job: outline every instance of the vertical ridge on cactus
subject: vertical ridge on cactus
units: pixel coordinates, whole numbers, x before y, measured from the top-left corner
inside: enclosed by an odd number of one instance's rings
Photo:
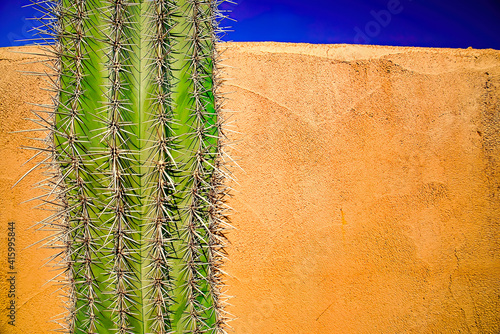
[[[223,144],[221,100],[216,94],[221,81],[217,74],[217,53],[219,1],[209,0],[33,0],[33,4],[42,14],[40,27],[35,30],[48,45],[54,73],[50,75],[55,95],[53,106],[38,106],[45,110],[35,112],[37,124],[49,132],[46,144],[37,154],[49,153],[50,157],[40,163],[48,168],[48,179],[40,184],[49,191],[43,201],[56,212],[40,224],[56,232],[47,245],[60,250],[53,259],[63,274],[55,278],[62,286],[68,311],[58,322],[65,333],[224,333],[226,324],[220,267],[224,258],[224,227],[227,221],[224,199],[229,189],[223,183],[228,174],[222,164]]]

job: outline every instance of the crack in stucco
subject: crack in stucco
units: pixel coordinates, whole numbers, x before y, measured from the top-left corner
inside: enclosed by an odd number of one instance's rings
[[[457,251],[456,247],[454,253],[456,260],[456,266],[449,276],[449,279],[448,290],[456,304],[459,308],[461,311],[462,316],[468,333],[472,333],[467,320],[467,315],[464,309],[458,300],[453,292],[452,288],[453,284],[453,277],[454,273],[458,271],[460,266],[460,260]]]

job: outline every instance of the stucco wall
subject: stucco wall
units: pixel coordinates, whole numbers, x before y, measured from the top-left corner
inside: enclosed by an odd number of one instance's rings
[[[0,261],[0,334],[47,334],[58,326],[48,322],[62,312],[61,301],[56,292],[58,287],[52,284],[45,284],[57,274],[48,267],[42,267],[54,252],[37,246],[27,247],[49,235],[49,233],[38,231],[31,226],[48,216],[48,212],[31,208],[41,203],[34,202],[22,203],[42,194],[40,190],[32,187],[35,183],[43,180],[44,176],[37,170],[12,189],[15,182],[34,166],[34,162],[22,165],[36,152],[28,149],[20,149],[21,146],[40,146],[35,140],[27,139],[31,137],[43,137],[42,133],[11,133],[36,128],[35,124],[26,119],[34,118],[29,109],[37,109],[26,102],[44,104],[50,103],[49,94],[40,88],[45,85],[41,77],[25,75],[20,71],[39,72],[45,70],[44,66],[33,61],[40,61],[40,57],[20,54],[19,51],[40,52],[35,48],[0,48]],[[8,260],[8,222],[15,222],[15,268],[10,270]],[[16,313],[15,326],[9,325],[6,309],[14,298],[16,305]],[[9,299],[10,284],[7,280],[15,275],[15,297]]]
[[[227,135],[235,142],[231,153],[241,168],[234,168],[233,196],[228,203],[234,208],[228,248],[227,283],[232,306],[227,309],[237,318],[231,323],[236,334],[431,333],[498,333],[500,329],[500,166],[500,51],[470,50],[260,43],[223,43],[228,111]],[[17,147],[31,144],[23,135],[8,132],[33,127],[22,118],[31,116],[23,101],[48,102],[48,94],[39,90],[43,80],[14,71],[40,69],[40,64],[24,64],[38,57],[9,53],[12,49],[0,49],[0,258],[6,259],[7,222],[17,222],[17,327],[8,326],[5,311],[0,311],[0,333],[48,333],[50,316],[62,311],[53,285],[41,285],[55,273],[40,267],[51,252],[27,247],[44,234],[25,229],[48,213],[30,210],[34,203],[19,204],[39,193],[29,186],[43,177],[36,172],[11,191],[12,184],[31,167],[21,165],[32,153]],[[7,307],[7,265],[0,266],[0,309]]]
[[[336,46],[263,43],[259,44],[230,44],[224,55],[228,80],[225,90],[230,93],[227,108],[238,111],[232,119],[235,132],[228,134],[237,142],[233,153],[242,169],[234,172],[238,182],[231,204],[236,211],[233,217],[234,230],[229,234],[228,293],[234,296],[230,310],[238,319],[232,323],[237,333],[322,333],[327,334],[340,333],[500,333],[500,229],[500,51],[380,47],[343,45]]]

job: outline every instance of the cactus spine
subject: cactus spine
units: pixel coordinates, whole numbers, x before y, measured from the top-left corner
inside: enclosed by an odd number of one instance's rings
[[[223,228],[226,222],[224,199],[226,189],[223,182],[227,173],[221,165],[222,148],[221,103],[216,94],[219,80],[216,74],[218,19],[221,15],[216,0],[36,0],[32,5],[42,12],[41,39],[52,38],[54,105],[35,112],[42,127],[51,130],[42,152],[49,152],[51,159],[42,161],[52,172],[44,184],[50,190],[44,202],[57,210],[42,223],[57,232],[49,244],[62,250],[55,256],[65,275],[58,276],[66,296],[68,312],[62,319],[63,331],[69,333],[224,333],[226,317],[224,313],[220,265],[223,259]]]

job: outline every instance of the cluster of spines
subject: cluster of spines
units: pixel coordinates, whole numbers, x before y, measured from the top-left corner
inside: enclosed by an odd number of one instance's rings
[[[71,6],[65,7],[60,4],[56,7],[59,11],[59,41],[57,45],[59,56],[59,82],[57,103],[54,118],[54,161],[59,163],[61,177],[54,185],[54,190],[58,192],[65,206],[62,213],[67,225],[65,233],[67,272],[69,283],[70,300],[73,304],[70,309],[68,324],[68,332],[97,333],[98,312],[99,302],[95,271],[100,264],[97,254],[96,231],[96,211],[98,199],[94,195],[92,176],[86,161],[89,141],[86,134],[83,112],[85,108],[83,98],[84,93],[86,46],[85,47],[87,5],[85,0],[75,0]],[[76,317],[79,312],[84,313],[84,317]],[[84,318],[84,322],[77,320]]]
[[[231,209],[226,203],[228,194],[232,191],[227,182],[231,179],[231,162],[224,160],[229,158],[225,150],[226,146],[226,137],[224,133],[225,118],[222,112],[225,100],[222,96],[220,89],[223,83],[222,73],[219,69],[223,67],[221,63],[221,57],[217,48],[213,47],[211,57],[214,62],[211,66],[215,69],[212,76],[213,83],[212,88],[212,95],[214,98],[214,107],[216,114],[216,125],[218,137],[214,167],[210,182],[211,186],[209,194],[209,236],[208,240],[209,248],[209,271],[208,278],[210,289],[210,293],[213,299],[213,306],[216,313],[216,320],[214,333],[225,333],[225,329],[231,319],[230,315],[225,311],[229,297],[225,295],[223,278],[226,274],[222,269],[227,258],[227,254],[225,250],[226,240],[225,232],[231,228],[229,220],[229,213]],[[219,39],[221,32],[218,25],[220,15],[225,18],[218,10],[218,3],[212,1],[212,23],[211,38],[212,42],[215,46]]]
[[[138,163],[137,152],[139,148],[136,143],[132,116],[133,104],[129,97],[133,90],[133,68],[132,63],[134,55],[132,33],[135,18],[133,14],[136,4],[127,0],[106,0],[102,11],[105,18],[104,42],[106,45],[108,81],[103,106],[100,113],[105,125],[104,134],[100,140],[104,144],[105,150],[96,154],[103,157],[101,169],[106,176],[106,203],[102,213],[103,223],[107,230],[105,234],[105,247],[108,257],[108,296],[111,301],[109,313],[118,334],[131,334],[136,332],[134,321],[137,316],[137,306],[141,291],[140,279],[137,268],[140,267],[140,260],[135,250],[140,249],[140,242],[138,234],[138,227],[140,223],[136,217],[139,210],[137,188],[141,186],[137,180],[137,171],[132,167]]]
[[[212,294],[211,267],[213,267],[210,241],[214,238],[210,225],[209,215],[211,210],[210,191],[213,185],[211,183],[215,168],[219,130],[216,123],[216,112],[213,95],[213,51],[215,44],[212,33],[212,9],[210,1],[194,0],[190,2],[192,7],[192,26],[190,36],[192,55],[188,61],[191,71],[193,108],[192,108],[194,147],[194,167],[189,182],[191,186],[191,203],[187,209],[188,217],[187,229],[188,233],[187,255],[188,271],[188,283],[191,305],[190,319],[200,333],[210,330],[214,324],[207,325],[206,321],[217,322],[217,305]],[[198,302],[200,299],[205,302]]]
[[[49,196],[58,197],[45,203],[65,208],[41,223],[60,231],[52,240],[51,246],[60,246],[59,263],[65,266],[65,288],[69,311],[61,330],[70,333],[98,333],[110,311],[118,333],[133,333],[139,311],[135,305],[141,297],[146,302],[151,333],[173,333],[176,329],[172,295],[175,288],[171,282],[171,259],[178,260],[179,251],[186,264],[182,272],[187,282],[181,286],[188,303],[180,328],[187,333],[223,333],[226,323],[223,307],[220,265],[223,261],[224,227],[226,221],[224,199],[226,192],[224,181],[226,174],[220,165],[222,131],[219,101],[215,100],[217,84],[211,74],[214,68],[215,43],[217,39],[215,20],[217,5],[214,1],[186,0],[191,15],[187,20],[191,25],[188,36],[192,56],[185,59],[191,87],[189,108],[192,132],[176,134],[174,129],[176,120],[172,110],[175,104],[172,94],[178,79],[171,72],[186,70],[174,68],[172,59],[174,38],[170,32],[176,24],[171,15],[183,8],[168,0],[155,0],[150,19],[157,30],[150,36],[149,43],[154,46],[150,65],[154,73],[154,90],[148,95],[152,102],[148,113],[154,134],[146,140],[153,143],[146,164],[150,166],[144,183],[153,189],[143,198],[134,189],[139,184],[132,184],[140,172],[132,166],[144,155],[139,150],[140,140],[129,140],[133,133],[131,121],[123,118],[132,112],[127,98],[130,82],[134,43],[125,32],[134,19],[128,14],[136,2],[127,0],[104,1],[105,6],[89,10],[89,6],[102,1],[85,0],[61,1],[44,0],[41,6],[55,23],[43,21],[43,39],[54,38],[55,82],[56,97],[45,128],[51,130],[43,152],[50,152],[52,160],[47,164],[53,173],[44,185],[50,186]],[[92,66],[87,56],[92,50],[86,19],[88,14],[97,15],[101,11],[108,14],[107,30],[101,27],[108,43],[107,56],[108,86],[104,87],[106,99],[98,114],[83,116],[86,66]],[[142,247],[148,255],[146,275],[136,272],[141,262],[135,250]],[[89,116],[99,120],[103,131],[86,131],[84,122]],[[101,302],[99,293],[107,287],[113,288],[108,301]],[[141,210],[141,199],[148,209],[143,221],[133,217]],[[185,149],[178,145],[189,136],[193,145]],[[175,189],[182,183],[190,185],[187,190]],[[142,245],[138,239],[141,232],[146,235]],[[114,263],[109,273],[104,269],[110,262]],[[96,136],[102,145],[93,148]],[[189,151],[195,154],[190,158],[184,158]],[[180,235],[173,235],[180,225]],[[97,171],[92,170],[100,160]]]
[[[171,57],[173,40],[171,33],[173,22],[170,15],[176,8],[175,4],[169,0],[155,0],[148,17],[152,31],[147,41],[151,51],[146,56],[149,61],[148,72],[149,84],[153,87],[148,96],[150,110],[147,114],[146,126],[151,128],[145,144],[146,165],[149,169],[145,180],[151,189],[146,189],[150,197],[145,200],[147,211],[146,216],[149,222],[145,231],[145,248],[148,260],[146,264],[148,275],[145,287],[147,291],[144,296],[149,307],[150,328],[154,333],[163,334],[171,333],[172,323],[170,315],[172,302],[171,295],[173,288],[171,281],[171,259],[174,253],[175,231],[177,227],[177,214],[173,201],[176,190],[174,178],[176,172],[176,165],[172,153],[175,149],[175,140],[171,126],[173,120],[172,113],[173,104],[171,91],[173,86],[172,82]]]
[[[38,163],[36,167],[48,167],[45,171],[47,178],[38,184],[42,188],[47,189],[47,194],[42,198],[43,204],[48,205],[56,212],[39,223],[45,228],[56,233],[45,243],[49,248],[59,249],[52,259],[61,271],[54,279],[61,283],[68,311],[64,318],[55,321],[61,323],[61,331],[71,333],[77,332],[96,333],[96,315],[99,302],[97,296],[94,271],[99,262],[96,256],[95,230],[97,229],[94,215],[97,201],[89,184],[91,177],[85,162],[88,141],[84,132],[84,121],[82,115],[85,74],[85,18],[87,13],[86,0],[74,0],[72,6],[65,7],[62,1],[47,0],[31,4],[43,14],[39,19],[42,25],[34,30],[40,36],[36,41],[40,44],[50,44],[44,48],[43,53],[49,61],[45,63],[52,72],[42,74],[48,77],[51,84],[50,91],[54,93],[52,105],[37,105],[43,110],[32,110],[38,119],[33,120],[48,133],[44,141],[45,147],[40,148],[35,157],[41,153],[48,153],[47,157]],[[83,310],[86,321],[78,322],[77,317],[78,309]]]
[[[186,39],[192,38],[190,47],[193,56],[185,64],[189,68],[192,92],[191,97],[192,101],[190,115],[192,135],[192,154],[187,155],[193,160],[186,163],[186,167],[191,164],[191,173],[186,176],[188,179],[186,183],[187,187],[184,191],[184,197],[189,199],[181,214],[185,229],[183,237],[186,243],[183,253],[183,260],[185,266],[183,274],[185,281],[184,287],[187,301],[185,313],[186,327],[196,333],[201,333],[206,328],[209,318],[204,315],[204,305],[208,296],[202,286],[205,282],[203,281],[206,276],[205,268],[206,258],[206,249],[204,241],[206,234],[202,227],[205,221],[203,179],[206,175],[204,165],[205,151],[204,147],[205,121],[203,114],[205,110],[201,97],[203,90],[201,86],[204,80],[200,77],[201,73],[200,68],[201,57],[198,40],[200,31],[199,9],[200,5],[198,1],[189,1],[191,8],[192,16],[187,19],[191,26]]]

